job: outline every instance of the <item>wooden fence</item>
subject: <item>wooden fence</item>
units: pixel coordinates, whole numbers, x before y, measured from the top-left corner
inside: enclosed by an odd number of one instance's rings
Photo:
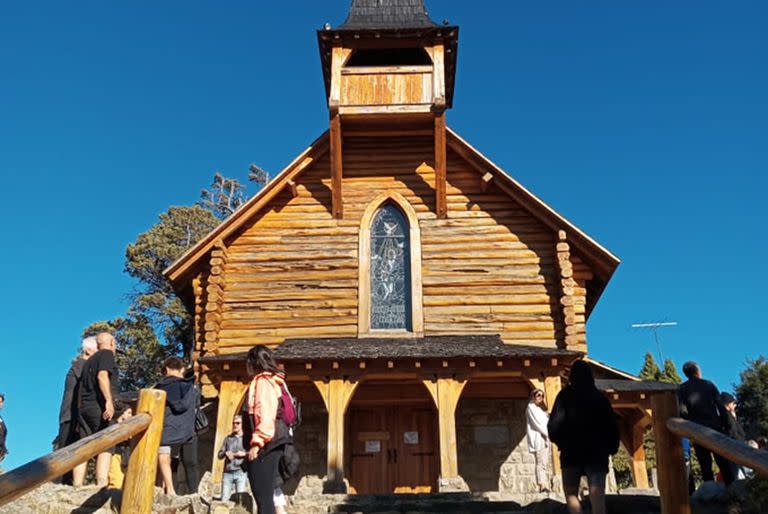
[[[157,390],[145,389],[140,392],[136,415],[125,421],[83,439],[71,445],[39,458],[0,476],[0,507],[14,500],[33,490],[42,484],[58,478],[78,465],[121,442],[132,439],[132,452],[127,471],[122,494],[121,514],[151,514],[154,488],[154,478],[157,467],[157,455],[162,431],[166,392]]]

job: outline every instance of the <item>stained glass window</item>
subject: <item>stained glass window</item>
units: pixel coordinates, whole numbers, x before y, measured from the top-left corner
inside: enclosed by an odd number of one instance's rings
[[[391,203],[387,203],[380,208],[374,216],[371,228],[371,253],[370,272],[371,294],[371,329],[400,330],[411,330],[411,284],[409,228],[405,217],[398,207]]]

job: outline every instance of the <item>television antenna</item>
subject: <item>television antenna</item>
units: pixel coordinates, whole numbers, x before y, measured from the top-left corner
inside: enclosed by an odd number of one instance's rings
[[[653,334],[655,342],[657,347],[657,351],[660,359],[659,363],[663,366],[664,360],[663,355],[661,349],[660,341],[658,333],[658,328],[673,327],[678,325],[678,323],[674,321],[665,321],[663,322],[641,323],[635,323],[631,325],[631,328],[642,329],[646,329],[650,330]]]

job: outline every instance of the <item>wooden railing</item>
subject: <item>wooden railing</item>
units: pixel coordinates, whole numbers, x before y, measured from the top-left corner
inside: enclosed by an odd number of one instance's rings
[[[690,514],[690,506],[688,492],[688,481],[686,472],[681,438],[686,437],[693,443],[700,445],[718,454],[739,465],[753,469],[758,474],[768,477],[768,453],[754,449],[742,442],[733,439],[719,432],[679,417],[677,398],[675,392],[666,392],[652,396],[651,400],[653,413],[653,423],[656,446],[657,463],[661,509],[661,514]]]
[[[39,458],[0,476],[0,507],[22,496],[43,484],[57,478],[102,452],[128,439],[132,439],[132,452],[128,465],[122,494],[121,513],[128,514],[151,514],[158,451],[162,430],[166,393],[158,390],[144,389],[140,393],[135,415],[129,419],[83,439],[71,445]]]
[[[768,452],[762,451],[752,448],[745,443],[731,438],[717,431],[681,418],[669,418],[666,424],[667,428],[673,433],[681,437],[686,437],[698,444],[724,457],[734,463],[752,469],[759,475],[768,476]]]

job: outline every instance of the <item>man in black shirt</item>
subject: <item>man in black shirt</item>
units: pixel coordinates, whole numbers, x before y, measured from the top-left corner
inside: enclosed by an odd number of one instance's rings
[[[701,370],[696,362],[688,361],[683,366],[683,373],[689,379],[678,388],[678,397],[683,417],[691,421],[726,434],[729,424],[726,409],[719,403],[719,392],[716,386],[711,382],[701,378]],[[703,481],[711,481],[715,479],[712,468],[712,453],[707,449],[694,443],[693,447],[701,467]],[[728,460],[718,454],[714,454],[714,458],[720,469],[724,481],[727,486],[734,481],[733,466]]]
[[[110,333],[103,332],[97,335],[97,343],[98,351],[87,360],[83,369],[80,388],[80,406],[79,411],[80,427],[84,435],[89,435],[104,429],[114,423],[117,417],[115,412],[122,407],[119,403],[118,394],[118,370],[115,360],[116,340]],[[108,475],[112,452],[111,449],[98,455],[96,463],[96,473],[97,485],[103,487],[108,484]]]

